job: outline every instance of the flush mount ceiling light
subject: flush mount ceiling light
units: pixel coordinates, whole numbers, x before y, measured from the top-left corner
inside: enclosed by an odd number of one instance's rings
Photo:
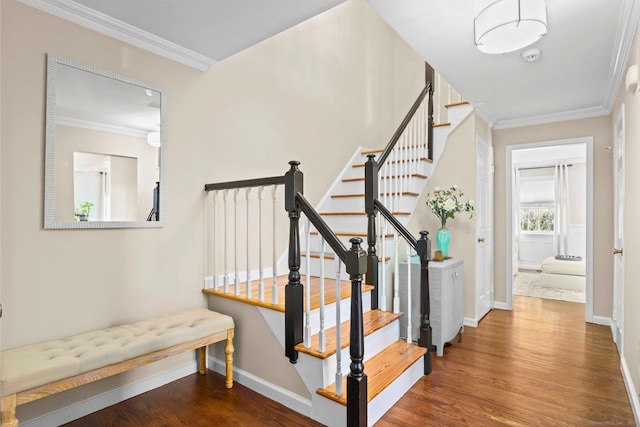
[[[489,54],[501,54],[511,52],[529,46],[547,34],[547,12],[544,0],[498,0],[482,10],[474,20],[474,42],[480,51]]]

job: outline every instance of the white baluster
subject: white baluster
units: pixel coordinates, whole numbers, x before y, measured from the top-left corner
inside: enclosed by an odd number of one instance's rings
[[[217,231],[216,222],[216,201],[217,191],[215,190],[211,192],[213,197],[212,204],[212,218],[213,222],[212,227],[212,234],[207,238],[212,239],[212,248],[213,268],[212,272],[213,280],[213,289],[217,291],[219,284],[218,285],[217,268],[216,250],[217,242],[216,235]]]
[[[394,262],[394,289],[393,308],[393,312],[397,314],[400,312],[399,295],[399,259],[398,261],[399,253],[399,245],[398,232],[394,228],[394,252],[392,257]]]
[[[340,305],[341,297],[340,280],[341,262],[336,253],[335,259],[336,261],[336,382],[335,380],[336,388],[336,395],[341,395],[343,392],[342,382],[341,355],[341,314]]]
[[[258,211],[258,222],[259,220],[258,229],[259,255],[259,301],[264,302],[264,277],[262,244],[262,227],[262,212],[263,214],[262,206],[264,187],[265,186],[261,186],[258,191],[258,200],[259,204]]]
[[[319,310],[320,320],[319,343],[319,348],[320,352],[325,352],[326,350],[325,318],[325,262],[324,258],[325,256],[325,241],[326,240],[322,239],[320,255],[320,300],[319,302],[320,306]],[[339,307],[339,303],[337,303],[335,307]]]
[[[239,242],[238,233],[238,215],[237,211],[238,205],[238,198],[239,190],[237,187],[234,191],[234,293],[236,297],[240,295],[238,258],[239,258],[238,253]]]
[[[276,221],[277,213],[276,209],[277,187],[276,185],[273,185],[272,190],[272,196],[273,222],[272,227],[273,231],[272,238],[273,245],[272,246],[272,258],[273,264],[272,277],[273,275],[272,284],[272,304],[277,305],[278,303],[278,294],[277,271],[277,265],[276,242],[276,238],[277,234],[276,229]]]
[[[381,230],[381,274],[379,278],[381,301],[381,311],[387,311],[386,284],[386,244],[387,222],[382,216],[382,215],[378,213],[380,220],[379,222]]]
[[[251,279],[250,258],[250,250],[251,246],[250,241],[250,195],[251,187],[247,187],[246,190],[246,275],[247,279],[246,284],[246,298],[251,300],[252,296],[252,283]]]
[[[306,273],[305,271],[306,282],[304,287],[305,293],[305,322],[304,345],[308,349],[311,345],[311,326],[310,291],[311,287],[310,266],[311,257],[310,244],[310,222],[307,218],[305,236],[306,234]]]
[[[228,196],[229,190],[224,190],[224,194],[223,198],[224,204],[224,275],[223,279],[224,291],[225,294],[229,293],[229,287],[230,279],[228,271],[228,219],[227,208]]]
[[[450,84],[447,84],[448,90],[447,104],[451,104],[452,102],[452,88]]]
[[[411,282],[411,249],[410,244],[406,243],[407,269],[407,309],[405,314],[407,317],[407,343],[412,343],[412,315]]]

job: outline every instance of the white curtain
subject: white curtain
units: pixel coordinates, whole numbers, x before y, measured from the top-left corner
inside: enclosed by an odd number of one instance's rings
[[[111,209],[110,204],[111,199],[110,194],[111,189],[110,186],[110,178],[105,170],[104,172],[100,172],[101,176],[102,214],[102,221],[110,221],[110,213]]]
[[[568,255],[569,247],[569,176],[568,165],[565,164],[555,165],[554,175],[555,181],[555,208],[554,231],[554,246],[556,255]]]

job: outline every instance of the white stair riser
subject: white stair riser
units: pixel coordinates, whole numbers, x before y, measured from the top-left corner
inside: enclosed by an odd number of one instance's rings
[[[307,386],[311,392],[315,393],[318,388],[325,388],[335,382],[336,378],[336,356],[335,354],[325,359],[320,359],[304,353],[299,353],[299,357],[297,365],[304,366],[304,371],[314,373],[312,381],[306,381]],[[364,362],[370,359],[389,346],[398,340],[399,323],[396,319],[395,321],[366,337],[364,342],[365,354]],[[350,360],[349,347],[341,349],[341,371],[344,377],[349,373],[350,367]],[[307,364],[313,367],[306,367]]]
[[[325,305],[325,330],[336,325],[336,307],[335,303]],[[320,329],[320,308],[311,310],[310,319],[311,334],[317,334]],[[347,298],[341,300],[341,321],[346,321],[350,319],[350,309],[351,299]],[[370,311],[371,305],[371,292],[363,292],[362,298],[363,312]],[[306,313],[303,321],[306,328]]]
[[[337,194],[364,194],[364,181],[352,181],[342,182],[341,180],[339,192],[334,193]],[[409,183],[406,187],[406,191],[420,193],[424,187],[426,180],[425,178],[413,177],[409,181]],[[381,192],[385,190],[390,191],[390,189],[396,188],[395,185],[396,178],[385,178],[380,180],[379,189]]]
[[[365,200],[363,196],[358,197],[346,197],[330,198],[322,209],[323,211],[334,212],[364,212],[365,208],[364,204]],[[387,208],[399,211],[405,211],[409,212],[413,210],[420,199],[420,195],[407,195],[405,194],[397,197],[393,196],[388,197],[384,196],[380,197]]]
[[[322,240],[320,236],[316,235],[311,235],[309,241],[310,245],[309,247],[312,254],[320,255],[322,247]],[[325,273],[326,277],[330,277],[335,276],[335,262],[332,260],[326,260],[328,261],[325,265]],[[348,251],[352,246],[349,240],[354,236],[338,236],[338,238],[343,244]],[[393,236],[385,238],[387,246],[384,248],[388,251],[392,249]],[[368,248],[367,237],[359,236],[362,240],[361,247],[366,250]],[[303,258],[307,251],[306,247],[307,242],[306,237],[301,245],[301,249]],[[326,242],[324,246],[325,250],[325,255],[333,255],[333,251]],[[392,235],[393,231],[389,225],[387,230],[387,234]],[[380,245],[377,239],[376,246],[379,253],[380,250]],[[304,266],[305,261],[302,259],[302,266]],[[378,234],[381,232],[378,229]]]
[[[389,386],[384,390],[369,403],[367,417],[368,426],[373,426],[423,375],[424,363],[421,357],[408,369]],[[347,427],[346,418],[346,406],[341,405],[316,393],[312,393],[312,418],[317,421],[325,425],[332,427]]]

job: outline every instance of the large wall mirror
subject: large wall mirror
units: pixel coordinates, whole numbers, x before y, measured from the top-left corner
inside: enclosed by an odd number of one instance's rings
[[[165,201],[164,160],[166,136],[166,100],[164,91],[155,85],[54,55],[49,54],[47,64],[47,96],[45,174],[44,228],[57,229],[160,227],[164,225],[163,205]]]

